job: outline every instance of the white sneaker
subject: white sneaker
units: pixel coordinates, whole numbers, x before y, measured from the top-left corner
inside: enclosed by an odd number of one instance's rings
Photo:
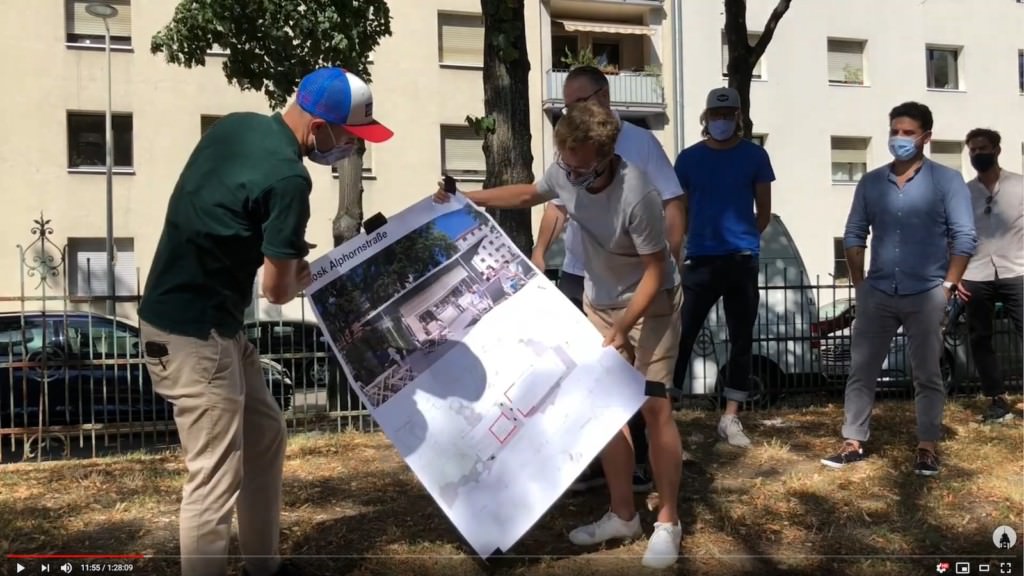
[[[743,427],[738,417],[730,415],[723,415],[721,418],[717,428],[719,436],[729,444],[737,447],[746,448],[750,446],[751,442],[743,431]]]
[[[639,514],[635,514],[632,520],[628,521],[623,520],[614,513],[609,511],[601,519],[596,522],[579,527],[570,532],[569,539],[574,545],[589,546],[615,539],[630,540],[638,538],[642,535],[642,531],[639,518]]]
[[[654,526],[654,531],[649,539],[647,548],[642,561],[642,565],[648,568],[659,569],[667,568],[675,564],[678,559],[682,534],[681,526],[679,522],[673,524],[656,522]]]

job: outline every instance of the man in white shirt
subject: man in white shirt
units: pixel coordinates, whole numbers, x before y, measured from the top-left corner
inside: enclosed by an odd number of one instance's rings
[[[680,251],[683,240],[685,219],[682,198],[683,192],[671,162],[660,143],[651,131],[622,120],[612,111],[620,123],[621,130],[614,150],[628,162],[642,171],[657,189],[662,199],[665,213],[666,235],[673,258],[680,262]],[[581,235],[578,224],[567,217],[562,201],[555,199],[546,204],[531,259],[540,270],[545,270],[545,255],[551,244],[564,230],[565,255],[559,278],[558,285],[564,295],[582,310],[584,283],[583,251]],[[581,102],[592,101],[611,111],[609,84],[603,72],[593,66],[581,66],[571,70],[565,80],[563,90],[564,100],[567,106]],[[635,444],[636,468],[633,480],[634,492],[647,492],[652,486],[648,471],[648,451],[644,421],[638,412],[628,424]],[[595,461],[595,465],[589,466],[570,488],[575,491],[582,491],[605,484],[601,467]]]
[[[969,338],[973,359],[982,384],[982,392],[992,400],[983,417],[986,422],[997,422],[1014,419],[1005,395],[1005,389],[992,341],[993,315],[996,302],[1002,303],[1015,328],[1017,337],[1024,335],[1024,250],[1024,180],[1021,175],[999,167],[1001,135],[994,130],[978,128],[968,132],[965,141],[977,177],[967,183],[971,197],[978,240],[977,251],[970,261],[961,283],[959,292],[965,301]]]

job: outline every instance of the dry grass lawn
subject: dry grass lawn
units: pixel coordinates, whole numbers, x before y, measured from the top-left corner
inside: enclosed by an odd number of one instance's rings
[[[974,421],[982,402],[968,399],[949,404],[942,474],[933,480],[916,477],[910,472],[913,454],[913,404],[904,402],[880,402],[874,421],[873,459],[843,472],[824,469],[817,459],[836,449],[841,406],[747,413],[744,423],[756,446],[743,452],[715,443],[715,413],[687,410],[678,415],[685,446],[695,460],[685,463],[681,505],[684,525],[684,554],[675,573],[693,575],[858,575],[935,574],[935,558],[907,558],[922,555],[955,560],[959,555],[995,555],[991,533],[1001,523],[1024,528],[1024,438],[1019,418],[1013,423],[985,427]],[[291,440],[286,468],[283,549],[312,574],[391,575],[566,574],[639,573],[642,542],[580,551],[567,542],[567,530],[603,514],[607,496],[600,490],[584,495],[565,495],[508,555],[484,563],[469,555],[458,534],[381,434],[352,433],[296,436]],[[177,574],[177,506],[184,468],[175,453],[83,461],[0,466],[0,553],[145,553],[163,557],[137,562],[135,574]]]

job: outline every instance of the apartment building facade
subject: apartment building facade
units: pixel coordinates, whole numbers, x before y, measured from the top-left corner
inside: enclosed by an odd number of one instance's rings
[[[1024,5],[1018,0],[914,0],[826,0],[792,3],[756,71],[750,95],[755,134],[771,156],[778,179],[773,188],[773,209],[784,220],[801,252],[812,279],[824,284],[848,281],[840,240],[857,181],[864,172],[892,160],[887,148],[889,110],[907,99],[926,103],[932,110],[935,120],[931,146],[925,150],[930,157],[961,170],[967,179],[975,177],[962,141],[971,127],[990,127],[1002,132],[1002,166],[1020,173],[1024,146]],[[725,58],[718,56],[724,18],[722,2],[684,1],[681,16],[683,114],[680,118],[687,146],[699,140],[698,116],[709,88],[725,84]],[[754,40],[777,2],[773,0],[749,0],[747,24]]]
[[[981,124],[1003,131],[1003,166],[1020,171],[1024,131],[1024,86],[1021,50],[1024,46],[1024,5],[1014,0],[895,2],[884,0],[797,2],[783,21],[761,64],[752,91],[754,130],[772,156],[778,174],[774,206],[792,232],[814,278],[838,271],[833,239],[840,236],[856,179],[867,169],[886,161],[886,114],[893,105],[910,98],[928,103],[936,113],[932,156],[971,172],[960,141],[968,129]],[[106,292],[103,254],[105,229],[104,125],[107,85],[102,23],[86,14],[83,0],[51,0],[0,21],[0,43],[9,57],[0,65],[9,87],[0,96],[8,136],[0,145],[0,167],[5,191],[4,236],[0,256],[0,295],[41,294],[40,276],[25,274],[40,254],[32,223],[43,214],[53,231],[46,255],[65,262],[45,286],[49,294],[69,294],[75,302]],[[723,4],[707,0],[548,0],[527,3],[527,44],[531,61],[530,92],[535,175],[553,159],[552,130],[562,108],[561,84],[573,60],[588,59],[608,72],[614,106],[623,119],[652,129],[670,155],[699,140],[698,118],[707,90],[725,84],[722,42]],[[392,141],[367,149],[363,176],[365,212],[390,214],[429,194],[443,171],[457,177],[465,190],[480,186],[485,172],[479,138],[464,125],[466,115],[483,115],[482,61],[483,33],[478,0],[391,2],[393,34],[373,54],[373,85],[378,116],[396,130]],[[220,116],[237,110],[269,111],[263,96],[227,85],[220,68],[224,54],[210,54],[206,67],[192,70],[171,66],[148,50],[150,37],[171,18],[176,1],[107,0],[121,12],[112,23],[113,176],[117,294],[137,294],[147,274],[173,184],[198,138]],[[331,224],[339,199],[331,168],[310,165],[314,186],[308,240],[319,245],[314,257],[331,245]],[[748,24],[755,39],[775,0],[750,0]],[[118,313],[134,315],[134,304],[125,301]],[[263,314],[295,314],[291,312],[267,307]]]

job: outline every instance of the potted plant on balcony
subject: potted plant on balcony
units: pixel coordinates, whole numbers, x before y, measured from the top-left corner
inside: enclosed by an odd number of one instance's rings
[[[660,66],[656,65],[648,65],[644,67],[642,74],[643,76],[647,76],[655,78],[659,89],[663,89],[663,83],[662,70]]]
[[[598,62],[592,51],[589,47],[583,48],[574,54],[567,46],[565,49],[565,55],[561,58],[561,62],[570,70],[577,67],[584,66],[597,66]]]

